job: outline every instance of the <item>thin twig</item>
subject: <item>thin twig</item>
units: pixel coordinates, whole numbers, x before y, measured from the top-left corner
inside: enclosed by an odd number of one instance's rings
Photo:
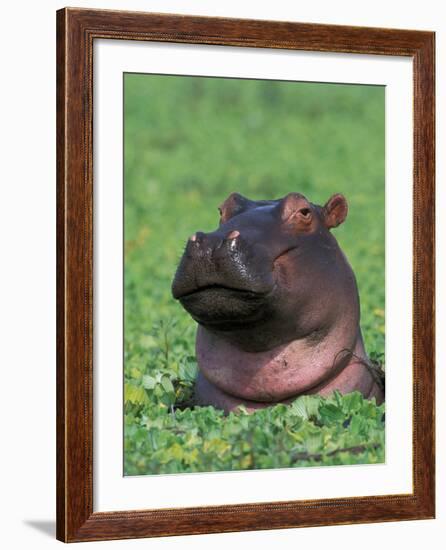
[[[292,457],[292,462],[296,462],[302,460],[310,460],[321,461],[325,457],[329,457],[334,456],[342,452],[349,452],[353,454],[359,454],[369,449],[375,450],[379,448],[381,444],[375,443],[369,444],[353,446],[352,447],[336,449],[325,454],[323,453],[314,453],[312,454],[305,451],[296,453]]]

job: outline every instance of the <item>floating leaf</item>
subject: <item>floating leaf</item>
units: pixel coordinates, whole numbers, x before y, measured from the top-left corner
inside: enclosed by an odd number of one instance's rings
[[[339,421],[344,419],[344,413],[340,408],[333,404],[329,403],[324,403],[319,409],[320,416],[323,421],[334,422]]]
[[[169,377],[167,376],[163,376],[161,380],[161,382],[162,386],[167,393],[174,393],[174,388],[172,383]]]
[[[130,383],[126,383],[124,390],[124,398],[125,402],[127,402],[139,405],[147,404],[149,402],[148,397],[143,387],[138,387]]]
[[[149,375],[144,375],[142,379],[143,385],[145,389],[151,390],[155,388],[156,384],[156,379],[153,377]]]

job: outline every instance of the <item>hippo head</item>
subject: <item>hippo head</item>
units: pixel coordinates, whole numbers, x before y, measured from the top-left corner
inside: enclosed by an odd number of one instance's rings
[[[330,230],[345,220],[348,208],[345,198],[339,194],[332,196],[324,206],[313,204],[303,194],[291,193],[281,199],[254,201],[233,192],[220,207],[220,225],[215,231],[208,233],[197,232],[189,238],[172,285],[172,294],[201,326],[247,351],[265,350],[298,338],[321,338],[333,322],[344,296],[352,307],[352,316],[359,317],[359,305],[354,277],[346,260]]]

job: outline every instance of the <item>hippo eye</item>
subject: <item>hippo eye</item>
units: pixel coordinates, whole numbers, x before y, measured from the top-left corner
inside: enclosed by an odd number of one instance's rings
[[[298,211],[305,217],[308,217],[310,215],[311,211],[311,210],[307,208],[304,208]]]

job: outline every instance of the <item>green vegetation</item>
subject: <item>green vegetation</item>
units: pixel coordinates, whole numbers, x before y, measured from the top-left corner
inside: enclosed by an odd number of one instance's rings
[[[194,355],[195,323],[170,296],[170,284],[187,238],[197,230],[210,231],[218,225],[217,206],[234,190],[254,199],[278,198],[294,190],[303,193],[313,202],[323,204],[335,191],[346,195],[350,209],[347,221],[334,231],[357,276],[362,308],[361,324],[367,349],[372,359],[384,363],[384,89],[380,87],[156,76],[127,74],[125,78],[125,471],[127,475],[159,473],[379,462],[384,461],[384,432],[383,409],[355,394],[329,398],[303,397],[288,407],[281,405],[249,415],[242,412],[225,417],[212,407],[191,407],[196,364]]]

